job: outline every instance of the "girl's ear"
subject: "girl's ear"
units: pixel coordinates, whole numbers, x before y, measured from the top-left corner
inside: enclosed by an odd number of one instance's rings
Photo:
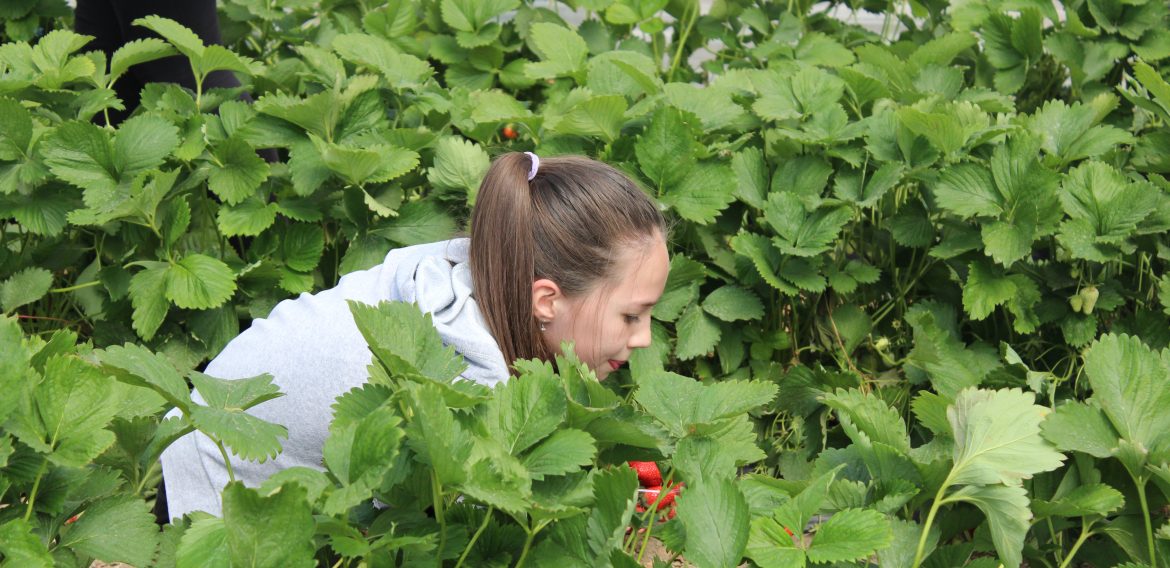
[[[532,287],[532,307],[534,316],[540,321],[545,322],[550,322],[556,319],[558,302],[564,299],[564,296],[557,284],[549,279],[545,278],[534,281]]]

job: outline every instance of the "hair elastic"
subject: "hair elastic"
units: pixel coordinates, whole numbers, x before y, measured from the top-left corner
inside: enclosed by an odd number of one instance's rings
[[[539,168],[540,163],[540,159],[535,153],[531,152],[523,152],[531,158],[531,164],[530,169],[528,173],[527,180],[531,182],[534,178]]]

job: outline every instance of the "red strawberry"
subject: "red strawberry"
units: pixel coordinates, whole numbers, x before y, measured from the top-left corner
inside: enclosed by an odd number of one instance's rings
[[[673,505],[675,498],[679,493],[682,484],[675,484],[669,488],[663,496],[661,486],[656,486],[650,487],[646,490],[645,495],[647,502],[652,504],[657,503],[657,510],[662,510]]]
[[[510,123],[503,127],[502,132],[503,137],[509,140],[513,140],[517,138],[518,134],[513,125]]]
[[[662,484],[662,476],[656,463],[651,461],[630,461],[629,465],[636,470],[640,483],[644,487],[660,487]]]

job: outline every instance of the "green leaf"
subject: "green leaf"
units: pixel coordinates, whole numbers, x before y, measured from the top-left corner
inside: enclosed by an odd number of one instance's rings
[[[278,491],[266,497],[236,481],[227,485],[223,492],[223,517],[225,525],[229,527],[226,538],[232,566],[315,566],[313,537],[316,523],[312,516],[312,510],[306,498],[306,490],[295,484],[285,485]]]
[[[724,321],[731,322],[741,320],[756,320],[762,318],[764,314],[764,306],[760,299],[751,291],[735,285],[725,285],[708,295],[703,301],[702,308],[708,313]]]
[[[767,168],[763,160],[763,154],[757,147],[747,147],[733,155],[731,161],[731,166],[736,175],[737,182],[736,197],[745,203],[757,209],[764,209],[769,185]]]
[[[955,439],[953,457],[954,465],[948,478],[951,484],[985,485],[998,483],[1016,485],[1038,473],[1055,469],[1063,462],[1064,456],[1040,436],[1040,423],[1049,410],[1034,404],[1034,394],[1016,389],[993,390],[965,389],[959,393],[947,414]]]
[[[33,122],[31,113],[18,101],[4,97],[0,97],[0,160],[19,160],[25,155],[29,148],[33,132]]]
[[[39,537],[32,532],[32,526],[27,522],[19,518],[15,518],[5,523],[0,525],[0,551],[6,560],[6,565],[49,568],[55,565],[52,557]]]
[[[272,383],[272,376],[265,374],[247,378],[229,380],[216,378],[194,371],[190,376],[191,382],[209,407],[228,410],[245,410],[262,403],[283,396],[278,387]]]
[[[172,264],[166,272],[166,297],[179,307],[187,309],[206,309],[220,306],[231,298],[236,289],[235,274],[223,261],[200,254],[191,254]],[[133,280],[130,288],[132,299],[134,294]]]
[[[595,505],[589,513],[586,528],[586,540],[591,557],[596,558],[608,557],[610,552],[622,546],[625,531],[635,510],[638,481],[636,471],[624,465],[597,471],[593,477]]]
[[[1034,114],[1029,122],[1031,129],[1043,138],[1042,148],[1048,153],[1057,157],[1061,165],[1085,158],[1095,157],[1107,152],[1120,144],[1133,143],[1133,137],[1128,133],[1116,127],[1098,124],[1103,116],[1099,115],[1094,107],[1079,102],[1069,105],[1060,100],[1050,100]]]
[[[1166,358],[1153,351],[1137,337],[1109,334],[1094,342],[1084,354],[1084,371],[1093,390],[1092,400],[1098,404],[1122,438],[1148,449],[1158,448],[1167,443],[1166,434],[1170,429],[1170,416],[1160,410],[1170,403],[1170,386],[1164,378],[1170,374]]]
[[[145,17],[137,19],[132,22],[134,25],[141,26],[156,32],[173,45],[184,55],[194,61],[202,58],[204,47],[203,41],[191,30],[172,20],[156,15],[150,15]]]
[[[96,353],[98,359],[106,372],[110,372],[122,382],[155,390],[169,402],[181,409],[187,409],[191,405],[190,392],[186,382],[165,356],[154,353],[142,346],[128,343],[121,346],[112,346]]]
[[[1033,225],[1023,222],[994,222],[983,225],[981,232],[986,254],[1002,265],[1009,266],[1015,261],[1026,256],[1030,253],[1032,243],[1037,236]]]
[[[170,304],[166,296],[169,271],[165,263],[156,263],[160,266],[153,266],[134,274],[129,283],[128,291],[133,309],[132,320],[132,326],[139,336],[145,340],[151,340],[165,318],[169,309]]]
[[[484,24],[508,11],[516,9],[520,4],[519,0],[442,0],[441,5],[442,21],[457,30],[469,32],[481,28]]]
[[[331,472],[345,484],[360,485],[370,489],[378,487],[387,470],[395,464],[405,432],[400,428],[401,418],[389,406],[380,406],[358,420],[340,426],[331,424],[331,434],[326,441],[323,453],[325,462]],[[369,496],[363,492],[363,499]]]
[[[403,246],[408,246],[439,241],[451,238],[459,230],[455,220],[435,199],[405,202],[398,210],[396,217],[387,221],[384,226],[371,232],[389,239]],[[376,259],[381,263],[384,253]]]
[[[164,118],[148,115],[139,115],[126,120],[120,125],[113,143],[113,159],[122,178],[127,179],[136,174],[159,166],[178,146],[180,141],[177,127]]]
[[[176,553],[176,568],[231,568],[231,561],[227,545],[227,528],[223,518],[207,516],[198,518],[193,515],[193,521],[181,537]]]
[[[427,380],[443,383],[450,383],[466,369],[466,365],[451,347],[445,345],[432,323],[432,315],[421,313],[416,305],[400,302],[382,302],[376,307],[350,301],[350,309],[356,324],[376,358],[392,373],[418,376]]]
[[[966,346],[938,324],[934,315],[928,312],[911,313],[907,318],[913,327],[915,346],[908,357],[907,363],[910,368],[919,369],[927,374],[936,391],[944,396],[953,398],[964,388],[979,385],[985,376],[999,364],[996,360]]]
[[[934,195],[940,206],[962,217],[969,217],[978,215],[997,216],[1003,211],[1003,200],[997,192],[990,172],[984,168],[971,164],[962,164],[943,171],[938,181],[932,189]]]
[[[675,209],[681,217],[703,225],[712,223],[718,214],[725,209],[735,199],[736,183],[735,175],[727,165],[709,162],[702,162],[690,169],[687,174],[677,185],[670,188],[659,198],[663,203],[669,205]]]
[[[96,502],[86,508],[83,515],[62,534],[59,545],[74,550],[84,556],[89,556],[105,562],[123,562],[136,566],[146,566],[152,562],[160,533],[147,503],[134,494],[110,497]]]
[[[663,89],[669,104],[697,116],[702,122],[704,131],[712,131],[730,127],[741,123],[749,116],[740,105],[732,98],[734,90],[712,86],[703,86],[687,83],[674,82],[666,84]]]
[[[552,23],[540,22],[532,25],[529,31],[529,41],[534,52],[541,58],[540,62],[529,63],[526,67],[526,74],[533,79],[541,79],[580,74],[584,69],[588,49],[584,39],[573,30]]]
[[[754,381],[729,380],[707,385],[673,373],[662,372],[640,378],[635,398],[647,411],[680,437],[689,433],[692,426],[709,425],[721,420],[745,413],[750,410],[769,403],[776,393],[776,385]]]
[[[111,379],[89,364],[74,356],[58,354],[44,362],[43,378],[31,388],[27,396],[10,419],[9,429],[24,444],[41,453],[45,453],[52,463],[68,467],[83,467],[115,442],[114,434],[105,429],[118,410],[115,398],[118,394]]]
[[[1117,490],[1103,483],[1093,483],[1077,487],[1063,496],[1051,501],[1036,500],[1032,502],[1032,507],[1037,517],[1041,518],[1050,516],[1063,517],[1079,517],[1097,515],[1104,516],[1121,509],[1125,503],[1123,495]]]
[[[567,401],[563,390],[551,374],[541,373],[526,373],[522,377],[509,379],[496,385],[492,398],[488,401],[484,421],[486,427],[493,439],[501,443],[505,451],[517,455],[553,433],[565,419],[567,408]]]
[[[798,295],[798,290],[778,277],[776,272],[781,260],[781,255],[767,238],[756,234],[741,230],[741,232],[732,238],[730,242],[732,249],[738,254],[749,259],[765,282],[788,295]]]
[[[5,422],[11,413],[18,405],[20,401],[20,393],[30,381],[28,377],[30,368],[29,361],[32,354],[24,345],[23,332],[16,318],[7,316],[0,316],[0,390],[12,394],[0,400],[0,422]]]
[[[598,136],[610,144],[620,136],[622,128],[626,121],[625,116],[627,105],[625,97],[620,95],[604,95],[592,97],[574,106],[556,125],[555,130],[560,133],[584,136]]]
[[[317,267],[324,248],[324,235],[322,227],[318,224],[294,223],[287,226],[281,246],[285,263],[290,269],[300,272],[309,272]]]
[[[642,171],[660,191],[674,186],[685,178],[693,162],[695,153],[692,140],[696,134],[696,130],[688,121],[696,118],[670,106],[662,106],[651,116],[650,123],[635,145],[635,153]]]
[[[852,202],[863,208],[867,208],[875,206],[889,190],[896,186],[904,174],[905,168],[901,163],[891,162],[885,164],[870,174],[864,183],[859,175],[838,175],[835,188],[836,195],[843,200]]]
[[[486,456],[472,464],[468,469],[468,476],[463,488],[467,495],[515,515],[529,508],[532,496],[531,487],[531,480],[527,471],[516,458],[497,450],[488,450]]]
[[[985,262],[977,261],[969,265],[968,279],[963,288],[963,306],[973,320],[982,320],[989,316],[996,306],[1002,305],[1013,299],[1017,293],[1016,285],[1008,278]]]
[[[113,54],[110,60],[110,68],[107,81],[111,83],[125,73],[132,66],[170,56],[178,53],[171,45],[157,38],[143,38],[122,44]]]
[[[1136,230],[1138,225],[1158,208],[1157,198],[1148,185],[1131,182],[1109,164],[1089,160],[1068,173],[1059,194],[1064,210],[1072,218],[1065,223],[1058,238],[1075,257],[1102,262],[1114,259],[1116,247],[1126,243]]]
[[[815,563],[838,562],[850,562],[868,557],[876,551],[883,549],[891,543],[894,535],[889,521],[878,510],[846,509],[837,512],[817,527],[816,533],[807,551],[809,560]]]
[[[676,254],[671,257],[667,281],[662,295],[652,311],[652,316],[661,321],[676,321],[684,309],[690,306],[698,299],[699,287],[706,279],[706,273],[703,265],[689,258],[684,254]]]
[[[784,192],[770,194],[764,213],[768,223],[777,233],[776,243],[782,253],[796,256],[811,257],[828,250],[842,228],[852,215],[846,207],[821,207],[811,213],[807,212],[801,200],[796,194]]]
[[[546,476],[562,475],[578,471],[584,466],[592,464],[597,452],[593,437],[584,431],[573,429],[559,429],[535,446],[522,458],[522,462],[529,472],[533,479],[541,480]]]
[[[314,135],[309,135],[320,156],[322,164],[337,174],[348,184],[354,186],[363,186],[369,183],[382,183],[401,176],[418,166],[418,156],[416,152],[383,144],[376,144],[360,148],[348,147],[324,141]]]
[[[904,454],[908,454],[911,448],[909,435],[906,429],[906,424],[899,412],[891,407],[879,397],[866,394],[857,389],[839,390],[822,398],[824,404],[836,410],[844,428],[854,442],[867,446],[876,443],[886,444]]]
[[[414,413],[408,426],[406,442],[417,455],[416,459],[432,467],[440,483],[447,486],[467,481],[472,444],[471,436],[456,419],[453,413],[443,402],[443,395],[438,384],[412,384],[409,393],[409,400]]]
[[[78,122],[66,122],[58,127],[43,140],[41,147],[45,163],[56,176],[82,189],[111,190],[116,186],[119,180],[115,163],[113,145],[107,132],[94,124]]]
[[[686,542],[684,553],[689,561],[701,567],[722,567],[739,565],[748,541],[749,521],[749,511],[745,497],[730,479],[689,485],[677,499],[678,518],[686,528]]]
[[[429,63],[412,55],[402,52],[388,40],[371,35],[351,33],[337,35],[332,42],[332,48],[345,59],[363,65],[379,72],[394,90],[419,89],[435,73]]]
[[[468,140],[457,137],[442,138],[436,145],[433,166],[427,169],[427,180],[437,188],[465,191],[469,198],[469,207],[473,205],[480,184],[490,164],[490,157],[480,146]]]
[[[48,293],[52,284],[53,274],[44,268],[30,266],[18,272],[0,284],[0,305],[6,313],[10,313],[17,308],[38,301]]]
[[[1118,434],[1102,411],[1094,405],[1078,402],[1071,402],[1058,406],[1042,425],[1042,432],[1045,438],[1063,451],[1080,451],[1102,459],[1113,455],[1118,446]]]
[[[989,486],[967,486],[949,497],[948,500],[969,502],[975,505],[986,515],[993,543],[1003,565],[1014,568],[1021,565],[1024,541],[1030,527],[1031,512],[1028,508],[1029,503],[1025,489],[1017,485],[993,485]]]
[[[286,427],[267,422],[236,409],[223,409],[200,406],[193,406],[190,412],[191,423],[200,431],[220,441],[232,450],[232,454],[249,461],[263,462],[273,458],[281,452],[280,437],[288,438]]]
[[[222,206],[217,213],[217,225],[221,233],[225,236],[257,236],[274,224],[279,205],[271,203],[266,203],[257,198],[249,198],[234,206]]]
[[[236,205],[253,196],[262,183],[268,178],[270,167],[255,151],[249,144],[238,138],[230,138],[212,150],[214,161],[208,180],[208,188],[229,205]]]
[[[807,561],[804,551],[797,548],[792,537],[783,525],[773,518],[766,516],[758,516],[751,519],[749,537],[746,547],[747,556],[753,560],[761,568],[803,568]]]
[[[676,329],[678,340],[676,347],[676,356],[681,360],[688,360],[704,356],[711,352],[719,342],[721,331],[717,323],[700,308],[697,304],[693,304],[683,311],[676,324]]]

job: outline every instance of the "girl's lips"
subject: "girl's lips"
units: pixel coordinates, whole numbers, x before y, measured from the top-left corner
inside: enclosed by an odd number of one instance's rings
[[[625,361],[611,360],[608,361],[612,368],[615,371],[625,364]]]

